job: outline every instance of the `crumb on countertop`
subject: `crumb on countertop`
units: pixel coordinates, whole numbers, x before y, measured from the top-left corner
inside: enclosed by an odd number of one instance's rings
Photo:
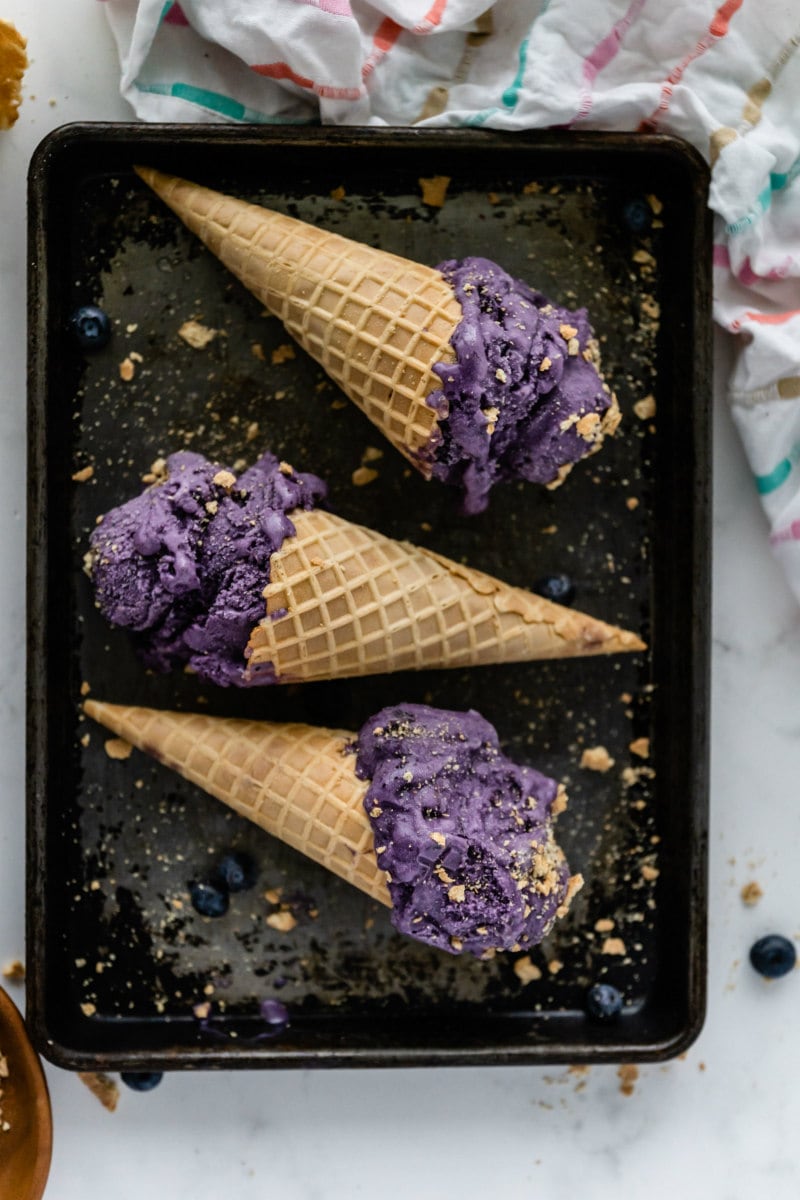
[[[624,956],[627,952],[624,941],[618,937],[609,937],[605,939],[601,948],[601,953],[605,955],[616,956]]]
[[[25,978],[25,968],[23,963],[20,959],[15,959],[5,964],[2,969],[2,974],[3,978],[14,984],[21,984]]]
[[[639,1071],[637,1065],[630,1063],[624,1063],[619,1066],[617,1073],[620,1083],[620,1091],[624,1096],[629,1096],[634,1093],[635,1085],[639,1076]]]
[[[272,365],[279,365],[287,361],[295,359],[296,356],[294,347],[289,343],[278,345],[271,353],[271,361]]]
[[[107,1074],[100,1072],[78,1072],[78,1077],[107,1110],[111,1112],[115,1111],[119,1097],[119,1090],[116,1081]]]
[[[628,749],[634,754],[642,758],[649,758],[650,750],[650,741],[648,737],[639,737],[630,743]]]
[[[763,896],[763,890],[757,881],[750,881],[741,887],[740,895],[742,902],[748,906],[755,906]]]
[[[71,477],[72,481],[80,483],[86,482],[92,478],[94,474],[94,468],[91,464],[73,473]]]

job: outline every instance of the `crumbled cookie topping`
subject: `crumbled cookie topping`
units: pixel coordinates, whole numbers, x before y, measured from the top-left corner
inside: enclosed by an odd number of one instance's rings
[[[604,746],[599,745],[595,747],[587,747],[583,752],[580,762],[581,767],[587,769],[603,773],[609,770],[614,764],[614,760]]]
[[[420,178],[418,182],[422,191],[422,202],[431,207],[442,207],[445,202],[447,190],[451,180],[449,176],[438,175],[427,178]]]
[[[193,319],[190,319],[183,323],[178,331],[178,336],[193,349],[203,349],[218,336],[219,331],[208,327]]]

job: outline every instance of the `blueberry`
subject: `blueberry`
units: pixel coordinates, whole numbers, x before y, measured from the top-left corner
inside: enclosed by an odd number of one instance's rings
[[[784,936],[772,933],[761,938],[754,943],[750,951],[750,961],[755,970],[767,978],[778,978],[788,973],[794,968],[797,959],[797,955],[794,943]]]
[[[232,851],[226,854],[220,861],[216,869],[215,878],[231,892],[237,892],[250,889],[255,885],[257,874],[257,868],[255,862],[245,853]]]
[[[634,233],[641,233],[648,229],[652,222],[652,211],[647,201],[641,198],[633,198],[624,205],[622,211],[624,221]]]
[[[535,593],[553,602],[563,605],[568,605],[572,603],[575,597],[575,587],[570,577],[563,573],[542,576],[532,587]]]
[[[289,1014],[286,1006],[279,1001],[272,999],[264,999],[260,1005],[260,1015],[262,1019],[271,1029],[276,1034],[282,1031],[289,1023]]]
[[[599,983],[592,986],[586,994],[586,1007],[589,1014],[593,1017],[600,1020],[609,1020],[618,1016],[622,1008],[623,998],[618,989],[609,984]]]
[[[121,1080],[130,1088],[135,1091],[146,1092],[151,1090],[159,1085],[163,1078],[163,1073],[155,1072],[121,1072]]]
[[[86,350],[95,350],[103,348],[110,341],[111,331],[111,324],[108,316],[102,309],[93,305],[84,305],[75,310],[70,320],[70,325],[80,346]]]
[[[200,915],[210,917],[218,917],[223,915],[227,912],[229,905],[229,891],[226,885],[220,881],[216,882],[201,881],[190,884],[190,893],[193,906]]]

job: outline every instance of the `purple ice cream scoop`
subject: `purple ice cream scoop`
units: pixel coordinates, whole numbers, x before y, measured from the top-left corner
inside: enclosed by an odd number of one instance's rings
[[[486,958],[497,950],[516,950],[533,946],[546,936],[583,880],[571,876],[563,854],[553,837],[552,818],[566,806],[565,794],[557,783],[531,767],[516,765],[500,752],[496,730],[475,711],[455,712],[410,704],[384,708],[361,727],[356,744],[356,775],[371,782],[364,803],[372,826],[378,863],[388,874],[393,924],[403,933],[452,953],[468,952]]]
[[[92,534],[88,567],[99,609],[111,624],[133,631],[139,653],[148,667],[162,672],[181,665],[190,667],[203,680],[224,686],[272,683],[275,675],[268,663],[248,671],[244,652],[252,629],[264,615],[263,591],[270,579],[270,558],[296,530],[288,515],[295,508],[311,509],[326,496],[326,485],[314,475],[297,473],[267,452],[240,477],[196,453],[181,451],[167,458],[165,479],[105,515]]]
[[[439,415],[437,432],[426,453],[433,477],[462,488],[464,512],[477,513],[487,509],[491,487],[502,481],[523,480],[548,485],[557,484],[573,464],[600,447],[604,434],[613,430],[620,419],[616,399],[596,368],[599,356],[586,310],[561,308],[486,258],[470,257],[442,262],[437,268],[452,287],[464,313],[450,340],[457,361],[432,367],[441,380],[441,388],[430,393],[425,400]]]

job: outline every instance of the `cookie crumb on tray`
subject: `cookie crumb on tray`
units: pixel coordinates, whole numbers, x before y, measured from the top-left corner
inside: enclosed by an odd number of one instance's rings
[[[420,178],[418,182],[422,190],[422,200],[424,204],[433,207],[442,207],[445,201],[447,189],[451,180],[450,176],[436,176],[425,178]]]
[[[614,764],[614,760],[604,746],[600,745],[594,747],[587,747],[583,752],[579,765],[583,768],[603,773],[609,770]]]
[[[132,750],[132,744],[121,738],[110,738],[105,741],[104,746],[105,751],[108,757],[115,760],[125,760],[130,757]]]
[[[375,469],[363,466],[352,472],[352,482],[354,486],[365,486],[372,482],[378,477],[378,473]]]
[[[203,349],[218,336],[218,330],[205,326],[193,318],[184,322],[178,330],[178,336],[193,349]]]
[[[537,965],[533,963],[529,955],[525,955],[514,962],[513,969],[520,982],[524,985],[542,978],[542,971]]]
[[[650,419],[656,415],[656,403],[655,398],[651,393],[638,402],[633,405],[634,412],[639,419],[644,420]]]

